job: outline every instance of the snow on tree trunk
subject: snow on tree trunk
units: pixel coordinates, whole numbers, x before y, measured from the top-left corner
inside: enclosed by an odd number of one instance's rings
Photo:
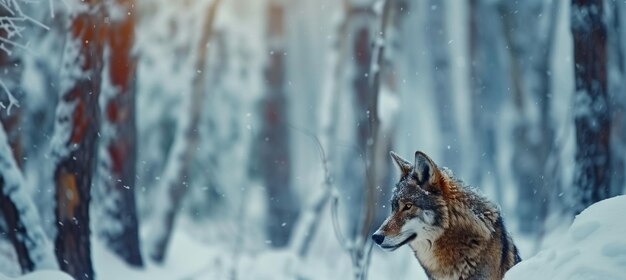
[[[500,78],[505,71],[499,46],[503,45],[498,35],[501,31],[495,5],[491,1],[477,0],[471,0],[469,14],[470,80],[471,121],[473,129],[472,133],[476,147],[472,156],[473,163],[480,160],[480,164],[474,164],[472,183],[485,188],[486,173],[490,175],[495,186],[496,198],[500,202],[502,198],[501,189],[501,177],[498,171],[497,154],[498,149],[496,140],[497,122],[492,121],[498,118],[499,110],[506,88],[504,79]]]
[[[574,50],[575,76],[574,119],[576,130],[576,142],[574,184],[577,190],[577,202],[573,210],[577,213],[594,203],[610,196],[611,170],[610,138],[611,132],[611,114],[607,90],[607,55],[606,36],[607,32],[604,20],[604,5],[602,0],[573,0],[571,10],[571,28],[573,36]]]
[[[395,182],[396,167],[389,159],[389,151],[391,151],[396,143],[396,139],[398,124],[398,114],[401,86],[401,82],[404,78],[400,67],[402,60],[398,57],[405,47],[404,45],[408,38],[402,38],[402,29],[406,17],[409,12],[409,5],[407,0],[391,0],[389,3],[387,25],[385,32],[385,49],[380,68],[380,88],[378,92],[377,102],[379,103],[378,116],[380,124],[378,146],[376,150],[376,161],[380,163],[377,170],[377,178],[375,210],[375,216],[373,221],[371,230],[375,230],[388,216],[388,204],[391,197],[391,187]]]
[[[165,204],[159,206],[155,219],[157,224],[154,229],[154,233],[150,242],[152,247],[150,254],[152,259],[160,263],[164,261],[178,211],[180,210],[181,204],[189,188],[189,180],[190,168],[193,161],[199,140],[198,125],[202,111],[202,105],[206,96],[206,73],[205,73],[210,41],[213,33],[213,27],[220,0],[213,0],[207,7],[207,15],[202,28],[201,35],[197,48],[198,52],[195,63],[196,74],[192,81],[192,93],[186,102],[189,109],[179,121],[174,142],[170,151],[162,180],[163,184],[156,190],[160,193],[159,201]]]
[[[353,191],[361,194],[361,207],[349,207],[357,210],[356,217],[357,224],[351,237],[353,245],[351,253],[355,279],[367,279],[367,275],[371,253],[372,244],[369,236],[374,226],[373,222],[376,215],[376,201],[381,175],[378,163],[380,159],[378,157],[380,149],[386,148],[386,144],[381,139],[380,131],[379,100],[385,63],[385,50],[387,46],[387,29],[391,21],[395,4],[393,0],[386,0],[373,3],[352,1],[352,11],[361,16],[350,18],[353,34],[352,38],[353,68],[352,88],[356,105],[355,114],[357,126],[355,137],[360,155],[365,161],[365,169],[362,184],[355,184]],[[352,166],[358,166],[352,158]],[[367,21],[372,18],[376,21]]]
[[[136,58],[132,53],[134,41],[135,13],[134,1],[130,0],[117,0],[113,9],[118,14],[113,14],[110,20],[110,29],[108,33],[103,77],[102,96],[103,127],[101,135],[100,156],[100,164],[97,188],[98,211],[101,215],[97,224],[97,234],[103,238],[108,247],[130,265],[135,266],[142,266],[143,262],[141,257],[135,196],[136,188],[136,146],[135,81]]]
[[[85,1],[69,22],[68,37],[63,57],[63,64],[56,119],[51,148],[54,159],[54,181],[56,188],[56,202],[57,234],[55,242],[56,255],[61,269],[77,279],[94,279],[94,274],[91,258],[90,226],[90,208],[92,180],[96,164],[98,136],[100,125],[100,110],[98,104],[101,86],[101,76],[103,61],[103,47],[107,30],[107,25],[104,20],[102,8],[97,1]]]
[[[365,172],[363,178],[363,184],[355,184],[354,192],[358,192],[362,198],[360,207],[349,206],[354,209],[357,223],[353,237],[357,244],[366,242],[374,216],[375,191],[377,184],[376,168],[377,164],[376,157],[376,146],[378,142],[378,109],[377,104],[378,92],[373,90],[370,83],[370,75],[380,75],[380,69],[370,73],[373,59],[378,63],[378,57],[374,57],[372,44],[385,44],[381,41],[376,41],[377,37],[372,36],[374,33],[368,22],[364,22],[354,28],[355,34],[353,45],[354,64],[353,89],[354,99],[356,103],[355,113],[357,118],[356,135],[357,146],[361,157],[365,159]],[[359,248],[357,258],[364,258],[364,250]],[[376,84],[377,90],[380,84]]]
[[[518,3],[506,2],[500,7],[505,28],[504,32],[509,51],[513,100],[518,117],[514,126],[513,133],[514,151],[512,163],[513,176],[517,183],[518,197],[516,208],[520,221],[520,230],[525,233],[537,233],[540,229],[547,212],[547,202],[549,189],[554,187],[557,181],[558,174],[547,174],[547,168],[548,158],[554,145],[554,131],[550,114],[550,99],[551,92],[550,67],[551,51],[553,46],[559,2],[555,1],[549,2],[532,0]],[[527,19],[539,14],[546,15],[530,23]],[[529,32],[518,32],[524,28]],[[541,20],[548,20],[542,26]]]
[[[374,100],[370,95],[370,76],[377,73],[370,73],[373,56],[373,50],[372,41],[375,44],[384,42],[374,42],[373,24],[375,17],[371,7],[374,1],[352,1],[348,16],[348,32],[352,41],[347,45],[350,52],[349,58],[352,62],[351,69],[352,76],[350,80],[351,92],[351,99],[354,105],[352,111],[354,122],[350,127],[354,134],[353,138],[356,146],[348,158],[343,160],[342,172],[346,184],[341,184],[341,188],[346,190],[346,195],[352,205],[347,207],[349,224],[348,235],[355,240],[361,236],[364,219],[369,213],[363,212],[371,201],[367,185],[369,181],[376,180],[368,172],[368,164],[377,164],[373,162],[367,162],[370,160],[368,150],[370,146],[375,145],[372,141],[373,131],[370,126],[370,117],[377,119],[375,111],[371,111],[370,101]],[[372,123],[377,126],[377,121]]]
[[[41,226],[41,222],[35,205],[25,189],[23,177],[15,160],[4,129],[0,127],[0,210],[2,213],[9,230],[6,233],[8,238],[14,246],[18,261],[23,273],[41,269],[54,269],[58,268],[53,251],[52,245],[48,240]]]
[[[255,153],[258,155],[256,165],[257,172],[266,188],[268,213],[266,233],[273,247],[282,247],[288,245],[295,222],[299,215],[298,201],[291,187],[291,165],[290,142],[287,110],[288,106],[286,83],[286,72],[285,9],[283,1],[268,1],[266,16],[267,48],[268,56],[264,72],[265,82],[265,93],[260,102],[262,118],[260,131],[257,136],[257,145]]]
[[[23,173],[28,185],[33,186],[32,191],[38,194],[32,197],[42,220],[44,231],[51,240],[55,237],[57,224],[55,212],[54,185],[51,180],[54,165],[50,159],[50,137],[54,129],[56,109],[59,102],[59,70],[62,64],[61,59],[67,36],[67,22],[70,17],[66,14],[57,11],[57,15],[54,19],[50,18],[46,23],[50,29],[34,33],[29,36],[30,43],[29,47],[30,51],[26,54],[21,56],[22,80],[29,80],[20,84],[24,92],[23,105],[19,108],[23,114],[20,130],[23,137],[24,159]],[[41,13],[49,14],[47,10]],[[42,168],[42,162],[46,164]]]
[[[363,212],[369,204],[365,201],[367,178],[366,165],[367,159],[367,144],[369,137],[369,84],[372,50],[372,34],[374,14],[371,1],[362,2],[345,0],[341,2],[344,12],[338,26],[336,47],[338,53],[331,56],[332,69],[328,73],[326,89],[322,102],[322,106],[328,113],[321,122],[323,134],[321,141],[328,157],[329,168],[335,175],[328,179],[327,185],[336,185],[337,193],[329,190],[333,199],[332,207],[333,217],[337,223],[335,230],[341,236],[345,235],[346,240],[339,240],[344,243],[352,243],[362,235],[363,218],[367,215]],[[339,199],[348,206],[341,208],[345,210],[346,233],[338,228],[339,218]],[[348,250],[354,250],[359,245],[354,245]],[[374,200],[376,193],[372,193]]]
[[[611,12],[607,16],[608,27],[607,42],[608,47],[607,52],[608,90],[609,98],[611,101],[611,137],[610,141],[612,158],[611,167],[613,172],[612,177],[611,195],[616,195],[621,194],[625,190],[626,174],[626,97],[623,93],[626,88],[625,49],[624,37],[622,34],[626,27],[623,16],[625,12],[626,4],[621,1],[610,1],[606,3],[607,5],[607,10]]]
[[[371,247],[369,236],[376,215],[377,199],[382,196],[379,186],[384,177],[379,174],[384,167],[379,168],[376,163],[380,161],[381,150],[389,147],[391,140],[388,133],[380,140],[379,98],[382,84],[393,87],[393,81],[382,81],[387,78],[393,79],[393,70],[382,69],[390,63],[385,55],[385,30],[391,20],[392,9],[401,9],[402,5],[391,1],[372,2],[342,1],[345,14],[338,26],[337,49],[332,61],[322,107],[328,111],[329,116],[322,120],[323,137],[320,144],[328,154],[328,162],[324,162],[325,183],[329,193],[321,198],[333,198],[331,209],[335,233],[341,244],[351,257],[355,279],[366,279]],[[339,194],[335,191],[340,188],[347,204],[347,233],[341,230],[338,214]],[[337,147],[347,135],[357,147]],[[353,101],[353,106],[341,113],[340,109],[349,101]],[[338,170],[336,184],[329,170]],[[341,94],[345,85],[349,90],[350,96]],[[374,32],[376,22],[380,22],[378,32]],[[343,83],[345,74],[349,83]],[[327,164],[336,167],[328,168]]]
[[[433,88],[434,98],[437,108],[436,112],[441,130],[441,140],[440,144],[442,159],[442,164],[450,168],[456,173],[461,173],[462,161],[460,150],[459,134],[455,119],[456,113],[454,104],[452,82],[452,73],[449,48],[449,38],[445,21],[447,17],[447,9],[445,1],[433,0],[428,1],[429,10],[427,14],[426,32],[427,36],[425,40],[430,52],[429,56],[430,60],[433,83]]]
[[[305,258],[310,251],[312,243],[323,217],[322,215],[325,207],[331,199],[337,199],[336,185],[333,182],[332,174],[330,166],[335,163],[336,149],[338,126],[339,108],[341,89],[346,61],[346,23],[347,19],[346,12],[347,8],[346,1],[342,1],[340,6],[343,9],[339,12],[338,19],[333,27],[336,32],[329,45],[328,65],[323,77],[324,84],[322,90],[322,95],[320,105],[320,112],[318,115],[322,118],[318,123],[320,127],[321,136],[318,138],[313,137],[317,142],[322,164],[322,168],[324,172],[324,179],[322,184],[324,188],[322,193],[312,205],[306,214],[306,211],[300,220],[303,221],[299,231],[307,234],[295,234],[296,239],[292,241],[292,246],[296,248],[300,257]],[[311,215],[310,219],[305,215]]]

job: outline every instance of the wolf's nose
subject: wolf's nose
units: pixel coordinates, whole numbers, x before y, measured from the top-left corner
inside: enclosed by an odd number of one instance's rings
[[[372,235],[372,238],[375,243],[379,245],[383,243],[385,236],[381,234],[376,233]]]

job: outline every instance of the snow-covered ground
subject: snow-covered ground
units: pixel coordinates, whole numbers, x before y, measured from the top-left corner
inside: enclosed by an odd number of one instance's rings
[[[524,261],[514,267],[507,273],[506,278],[510,280],[525,279],[570,279],[585,280],[600,279],[604,280],[619,279],[626,279],[626,225],[624,218],[626,211],[626,196],[618,196],[597,203],[589,207],[576,217],[569,229],[558,241],[554,242],[535,256]]]
[[[13,278],[4,276],[0,273],[0,280],[70,280],[74,279],[71,276],[59,271],[43,270],[41,271],[35,272],[21,277]]]
[[[350,279],[352,271],[349,258],[337,245],[333,236],[324,234],[331,228],[322,228],[320,236],[316,237],[316,245],[308,259],[300,260],[291,250],[260,250],[256,252],[247,252],[236,255],[229,244],[208,244],[194,238],[185,230],[175,231],[168,257],[163,265],[148,264],[143,270],[129,267],[106,249],[101,243],[95,241],[93,253],[97,279],[169,280],[174,279],[253,279],[257,280],[270,279]],[[541,252],[515,266],[505,277],[510,280],[525,279],[572,279],[585,280],[600,279],[604,280],[619,279],[626,279],[626,225],[623,216],[626,212],[626,196],[619,196],[594,204],[577,216],[568,230],[555,241],[550,241]],[[402,248],[394,252],[390,253],[374,249],[369,272],[369,279],[389,279],[390,274],[395,279],[426,279],[424,274],[408,248]],[[0,275],[0,280],[67,280],[72,278],[67,275],[56,271],[40,271],[23,277],[11,278]],[[321,254],[328,257],[314,257]]]
[[[265,248],[236,252],[232,240],[226,240],[221,244],[215,242],[215,228],[199,227],[189,222],[182,221],[173,235],[167,258],[162,265],[156,265],[146,258],[148,262],[144,270],[129,267],[100,243],[95,240],[93,250],[95,270],[97,279],[174,280],[183,279],[192,280],[215,279],[259,280],[304,279],[352,279],[353,272],[350,257],[341,247],[336,239],[329,221],[324,220],[314,240],[310,255],[304,259],[299,258],[293,249],[288,248],[280,250]],[[368,279],[387,279],[392,272],[395,279],[414,279],[425,275],[408,247],[389,253],[374,247]],[[199,240],[197,236],[209,236],[210,242]],[[330,218],[329,212],[324,218]]]
[[[191,234],[183,230],[175,231],[169,256],[162,267],[150,263],[144,271],[130,268],[120,261],[100,244],[95,245],[94,251],[97,275],[102,279],[244,279],[256,280],[273,279],[351,279],[352,269],[349,257],[340,247],[332,234],[332,228],[322,226],[314,242],[316,246],[306,260],[300,260],[291,250],[260,250],[256,252],[243,252],[237,256],[229,244],[209,245],[191,236],[198,236],[197,232]],[[623,216],[626,212],[626,196],[620,196],[596,203],[578,215],[568,230],[555,229],[542,246],[544,250],[514,267],[507,275],[507,279],[626,279],[626,225],[623,221]],[[390,274],[395,279],[427,279],[409,248],[403,248],[391,253],[374,248],[369,273],[369,279],[389,279]],[[522,251],[530,251],[532,246],[520,240]]]

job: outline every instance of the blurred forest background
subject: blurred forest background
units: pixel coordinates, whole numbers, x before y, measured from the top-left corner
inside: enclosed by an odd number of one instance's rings
[[[0,0],[0,121],[0,274],[14,276],[42,269],[59,269],[78,279],[389,279],[413,279],[424,274],[408,249],[386,254],[371,245],[369,235],[388,213],[390,192],[397,175],[387,154],[391,149],[406,157],[420,149],[500,205],[523,257],[531,257],[590,203],[625,192],[626,149],[626,2],[609,0],[167,0]]]

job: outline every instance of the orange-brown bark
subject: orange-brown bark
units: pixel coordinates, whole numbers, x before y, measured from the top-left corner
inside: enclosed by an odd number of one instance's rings
[[[54,147],[60,153],[54,173],[56,189],[56,198],[57,236],[55,242],[55,250],[60,268],[76,279],[94,279],[94,274],[91,261],[91,255],[89,211],[90,196],[93,174],[96,162],[98,132],[100,125],[100,112],[98,104],[101,82],[101,78],[103,47],[108,28],[102,19],[102,11],[95,9],[98,1],[85,1],[85,5],[90,6],[87,10],[78,14],[72,18],[69,31],[69,42],[77,42],[80,49],[75,56],[67,55],[64,65],[72,65],[78,63],[83,75],[77,78],[73,77],[62,77],[69,79],[75,79],[68,89],[61,93],[60,105],[73,104],[73,112],[67,116],[57,116],[55,131],[64,129],[66,122],[70,123],[71,130],[69,139],[59,147]],[[55,133],[63,134],[61,130]]]

